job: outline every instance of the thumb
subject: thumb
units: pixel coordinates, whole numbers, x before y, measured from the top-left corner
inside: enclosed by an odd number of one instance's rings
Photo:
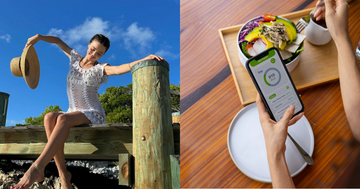
[[[24,49],[26,49],[28,47],[32,45],[33,44],[28,43],[26,44]]]
[[[324,0],[326,11],[327,14],[334,14],[333,6],[332,1],[333,0]]]
[[[290,105],[286,111],[283,117],[279,122],[285,125],[289,125],[288,124],[292,117],[294,113],[295,107],[294,105]]]

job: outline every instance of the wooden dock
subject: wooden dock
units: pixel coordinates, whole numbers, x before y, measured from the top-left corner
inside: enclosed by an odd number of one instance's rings
[[[133,128],[131,123],[124,123],[122,124],[116,124],[84,125],[73,127],[65,144],[64,150],[66,159],[100,160],[118,160],[120,154],[126,153],[133,154],[132,137]],[[46,144],[47,140],[44,126],[10,126],[8,127],[0,127],[0,158],[9,159],[35,159],[40,155]],[[180,150],[180,124],[174,122],[173,127],[175,149],[175,154],[179,154]]]

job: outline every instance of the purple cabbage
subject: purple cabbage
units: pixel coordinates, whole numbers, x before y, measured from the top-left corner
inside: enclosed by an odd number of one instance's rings
[[[260,24],[257,22],[263,21],[264,21],[264,20],[263,16],[259,16],[259,17],[249,22],[244,26],[242,31],[240,32],[239,37],[239,44],[240,44],[245,41],[247,41],[243,38],[245,38],[245,36],[249,34],[254,28],[259,27],[260,27]]]

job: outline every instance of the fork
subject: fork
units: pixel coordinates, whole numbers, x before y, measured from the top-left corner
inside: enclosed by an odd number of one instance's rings
[[[308,164],[311,165],[313,164],[313,160],[309,154],[294,140],[292,136],[288,133],[289,138],[290,138],[300,153],[301,155]]]
[[[322,0],[320,4],[312,11],[311,12],[309,15],[302,17],[296,25],[297,33],[299,33],[306,28],[310,20],[310,18],[312,18],[318,8],[322,6],[324,4],[324,0]]]
[[[302,17],[296,25],[297,33],[301,33],[303,29],[304,30],[306,28],[310,20],[310,15],[309,15]]]

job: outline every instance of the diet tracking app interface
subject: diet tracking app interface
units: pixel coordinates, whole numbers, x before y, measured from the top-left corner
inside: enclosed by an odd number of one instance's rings
[[[295,105],[295,114],[302,109],[302,105],[297,97],[296,89],[292,85],[290,79],[289,79],[280,59],[281,57],[277,55],[274,55],[278,52],[273,49],[269,51],[269,54],[257,60],[254,59],[251,61],[249,66],[261,90],[274,117],[277,122],[282,118],[284,114],[287,109],[291,104]]]

